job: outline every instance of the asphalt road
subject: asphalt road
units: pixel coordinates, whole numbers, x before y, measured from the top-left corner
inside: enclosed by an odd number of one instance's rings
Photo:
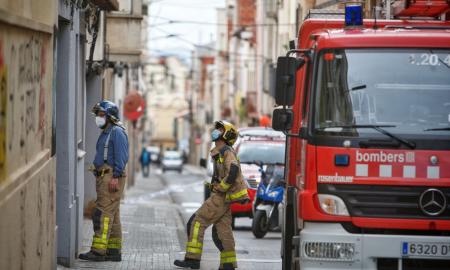
[[[280,232],[273,232],[269,233],[262,239],[256,239],[251,232],[251,219],[247,218],[238,218],[235,223],[236,227],[234,231],[234,235],[236,243],[236,249],[239,269],[244,269],[249,270],[253,269],[264,270],[274,270],[281,269],[281,261],[280,254],[281,236]],[[160,175],[166,185],[166,189],[174,202],[179,206],[179,210],[185,224],[193,213],[200,207],[203,201],[203,182],[207,178],[203,171],[197,167],[187,166],[182,174],[170,171],[163,174],[158,168],[155,173]],[[201,269],[218,269],[219,259],[219,252],[212,242],[211,233],[211,227],[205,233],[205,243],[202,259]]]

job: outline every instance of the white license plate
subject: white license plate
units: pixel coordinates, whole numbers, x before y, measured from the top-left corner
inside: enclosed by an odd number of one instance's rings
[[[446,258],[450,259],[450,243],[435,243],[413,242],[402,242],[402,256],[409,257],[433,257]]]

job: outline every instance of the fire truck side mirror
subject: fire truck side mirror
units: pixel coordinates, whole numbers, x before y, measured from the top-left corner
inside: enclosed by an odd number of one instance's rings
[[[273,111],[272,126],[273,129],[279,131],[287,131],[291,129],[292,127],[294,115],[292,110],[291,109],[287,109],[281,108],[283,109],[276,109]]]
[[[276,87],[275,98],[276,104],[286,106],[292,106],[295,100],[296,76],[296,71],[304,65],[305,61],[303,58],[285,57],[278,57],[276,72]]]

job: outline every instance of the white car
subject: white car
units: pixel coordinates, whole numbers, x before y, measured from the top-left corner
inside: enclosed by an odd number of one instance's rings
[[[162,161],[161,165],[163,173],[168,170],[175,170],[181,173],[183,169],[183,159],[180,153],[176,151],[165,151]]]
[[[159,156],[160,152],[160,148],[156,146],[147,146],[146,149],[151,155],[151,159],[152,163],[157,163]]]

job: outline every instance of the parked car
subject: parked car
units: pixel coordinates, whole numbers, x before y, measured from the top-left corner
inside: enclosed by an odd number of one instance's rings
[[[181,173],[183,169],[183,159],[181,154],[177,151],[165,151],[162,159],[161,166],[163,172],[167,171],[168,170],[175,170]]]
[[[285,134],[279,131],[277,131],[269,127],[247,127],[243,128],[239,128],[239,137],[243,138],[244,137],[265,137],[280,138],[284,139],[285,138]]]
[[[151,155],[151,161],[153,164],[157,164],[159,163],[160,149],[158,146],[148,146],[147,149],[148,153],[149,151]]]
[[[244,137],[236,148],[240,161],[243,176],[247,183],[250,202],[245,204],[233,203],[231,207],[233,218],[233,225],[234,223],[234,219],[238,217],[248,217],[252,218],[255,210],[253,209],[255,196],[259,184],[261,180],[261,173],[260,168],[257,164],[261,163],[266,164],[284,163],[285,155],[285,137],[247,136],[249,137]]]

